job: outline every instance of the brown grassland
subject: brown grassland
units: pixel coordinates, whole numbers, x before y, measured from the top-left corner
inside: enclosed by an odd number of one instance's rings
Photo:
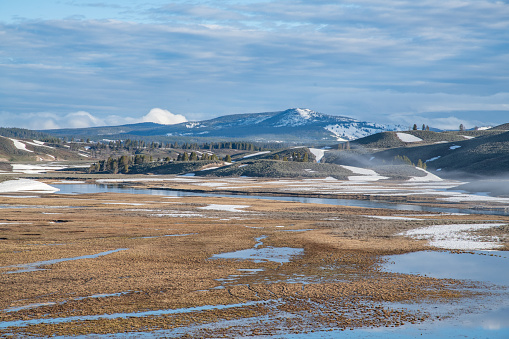
[[[471,297],[467,282],[385,272],[379,269],[386,255],[430,249],[428,243],[394,235],[405,230],[437,224],[489,222],[495,220],[509,223],[509,217],[474,215],[447,215],[411,212],[421,220],[385,220],[365,217],[401,215],[401,211],[229,197],[189,197],[169,198],[164,196],[103,193],[72,195],[46,194],[37,197],[2,196],[0,204],[11,208],[0,208],[0,322],[6,321],[78,317],[71,321],[47,322],[0,329],[0,336],[63,336],[172,330],[172,337],[185,337],[191,328],[195,337],[231,337],[280,333],[304,333],[309,331],[366,327],[390,327],[433,320],[429,313],[392,308],[390,303],[443,302]],[[212,258],[215,254],[252,249],[261,237],[259,248],[296,248],[304,251],[287,262],[222,259]],[[92,255],[115,250],[119,251],[92,258],[85,258],[38,266],[38,270],[18,273],[20,265],[43,261]],[[147,311],[144,316],[93,318],[87,320],[87,316]],[[211,205],[244,205],[238,211],[202,209]],[[507,229],[500,228],[484,233],[507,236]],[[22,309],[14,309],[32,304],[47,304]],[[158,310],[176,310],[175,312],[151,313]],[[140,186],[169,186],[153,183]],[[180,189],[192,189],[182,184]]]

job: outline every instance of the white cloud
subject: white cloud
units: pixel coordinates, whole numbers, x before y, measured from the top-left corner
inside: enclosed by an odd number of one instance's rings
[[[142,118],[142,122],[154,122],[154,123],[170,125],[184,122],[188,122],[185,116],[171,113],[170,111],[158,108],[152,108],[149,113]]]
[[[104,123],[102,120],[85,111],[77,111],[79,112],[69,113],[63,119],[64,124],[65,122],[66,127],[77,128],[84,128],[103,125]]]

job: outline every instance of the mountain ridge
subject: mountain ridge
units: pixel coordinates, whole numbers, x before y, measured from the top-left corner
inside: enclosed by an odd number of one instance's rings
[[[192,137],[221,138],[233,138],[252,141],[279,142],[325,141],[329,142],[348,141],[376,133],[403,129],[402,126],[387,125],[363,121],[348,117],[329,115],[302,108],[292,108],[283,111],[226,115],[206,120],[185,122],[172,125],[165,125],[153,123],[144,123],[115,126],[108,126],[84,128],[43,130],[56,136],[105,137],[109,135],[142,136]]]

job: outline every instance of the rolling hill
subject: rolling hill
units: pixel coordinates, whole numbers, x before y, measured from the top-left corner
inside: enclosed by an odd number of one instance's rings
[[[428,169],[434,170],[445,176],[477,177],[484,176],[490,176],[509,175],[509,132],[503,132],[492,135],[487,135],[465,140],[412,147],[399,147],[374,153],[371,155],[378,159],[383,159],[387,160],[392,159],[396,156],[407,156],[411,161],[416,162],[420,159],[427,164]]]

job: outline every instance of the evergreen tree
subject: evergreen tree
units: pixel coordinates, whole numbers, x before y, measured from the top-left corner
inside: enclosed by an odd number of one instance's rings
[[[412,129],[415,131],[416,129],[417,131],[417,124],[414,124]]]

